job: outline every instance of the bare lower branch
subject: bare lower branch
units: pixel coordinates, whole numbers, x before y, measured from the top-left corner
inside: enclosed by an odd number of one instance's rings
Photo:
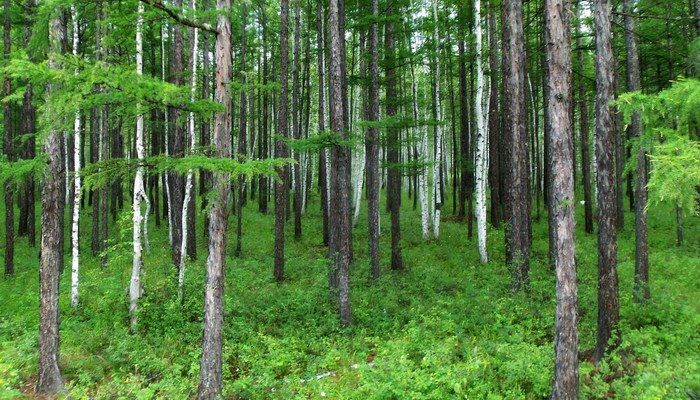
[[[161,2],[157,0],[139,0],[146,4],[148,4],[158,9],[163,11],[167,14],[177,22],[183,25],[199,29],[217,34],[219,33],[211,24],[205,23],[200,23],[189,19],[185,17],[180,14],[175,10],[165,5]]]

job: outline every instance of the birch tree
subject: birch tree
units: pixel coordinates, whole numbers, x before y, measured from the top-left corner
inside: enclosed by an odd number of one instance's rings
[[[180,254],[178,280],[178,298],[181,299],[183,295],[183,289],[188,240],[188,213],[196,211],[189,208],[194,188],[193,180],[194,178],[193,169],[189,168],[187,173],[184,198],[182,208],[182,241],[180,249]],[[191,79],[191,101],[194,102],[196,97],[197,81],[198,29],[193,27],[193,40],[191,60],[192,64]],[[194,154],[196,143],[195,118],[194,112],[190,111],[188,118],[188,125],[190,141],[190,154]],[[190,5],[193,15],[196,11],[196,1],[191,0]]]
[[[137,104],[136,145],[136,156],[139,163],[134,181],[133,194],[133,252],[132,273],[129,291],[130,299],[130,322],[131,330],[134,331],[137,324],[137,313],[138,301],[142,294],[142,288],[140,277],[142,261],[141,225],[143,218],[141,212],[141,203],[142,199],[148,201],[144,187],[144,168],[141,164],[145,157],[144,144],[144,122],[141,104]],[[136,66],[138,75],[143,75],[143,16],[144,10],[143,5],[140,1],[138,8],[138,14],[136,36]]]
[[[433,203],[434,207],[433,212],[433,235],[436,240],[439,239],[440,221],[440,217],[442,204],[441,189],[442,184],[441,177],[443,138],[441,93],[440,88],[440,68],[439,45],[438,17],[437,12],[437,0],[433,0],[432,4],[434,25],[435,55],[435,94],[437,114],[437,119],[435,145],[434,154],[435,152],[435,158],[433,166]]]
[[[476,206],[475,213],[477,221],[477,230],[478,246],[481,262],[486,263],[488,259],[486,244],[486,189],[488,169],[488,147],[487,143],[488,133],[487,119],[489,114],[488,111],[487,87],[483,57],[483,39],[481,9],[481,0],[475,0],[475,25],[477,82],[476,89],[476,153],[475,157],[476,193]]]
[[[74,210],[72,220],[71,236],[72,246],[72,263],[71,286],[71,304],[72,308],[76,308],[79,303],[79,223],[80,213],[81,179],[80,172],[81,166],[80,151],[81,119],[80,112],[76,111],[74,119],[74,147],[73,151],[74,163],[74,182],[73,205]],[[75,5],[71,3],[71,15],[73,30],[73,41],[72,52],[74,57],[78,57],[78,47],[79,43],[77,11]],[[74,74],[78,75],[79,71],[76,67]]]

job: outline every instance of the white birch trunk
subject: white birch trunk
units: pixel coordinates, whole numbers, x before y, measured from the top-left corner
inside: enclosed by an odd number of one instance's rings
[[[485,79],[485,70],[483,60],[483,40],[481,14],[481,0],[475,0],[475,22],[476,56],[477,81],[476,90],[476,131],[477,135],[476,140],[475,172],[476,178],[476,211],[478,246],[481,262],[484,263],[488,262],[486,243],[486,185],[488,167],[487,162],[488,153],[487,140],[488,134],[487,129],[488,103],[484,95],[486,90]]]
[[[428,126],[424,126],[419,128],[420,134],[420,144],[418,148],[418,157],[417,162],[421,164],[418,179],[418,189],[421,206],[422,237],[425,242],[429,239],[431,212],[429,200],[430,195],[429,190],[429,183],[426,174],[428,155]],[[426,89],[424,85],[424,97],[427,102]],[[415,105],[416,109],[417,111],[417,105]]]
[[[189,205],[192,196],[193,182],[193,169],[189,167],[187,175],[184,198],[183,202],[182,225],[182,236],[180,256],[180,265],[178,277],[178,298],[181,299],[183,295],[184,278],[186,262],[188,229],[188,222]],[[191,92],[191,101],[194,102],[196,97],[197,79],[196,80],[197,68],[198,40],[198,29],[194,28],[192,59]],[[188,120],[190,140],[190,154],[193,154],[196,144],[195,119],[194,112],[190,112]],[[196,5],[194,0],[191,0],[190,5],[194,13]]]
[[[129,292],[130,296],[130,321],[131,331],[135,330],[137,323],[137,313],[138,301],[142,294],[142,289],[140,279],[140,274],[142,263],[141,230],[140,232],[142,218],[141,211],[141,201],[142,197],[146,197],[143,183],[144,169],[142,165],[138,165],[136,173],[133,191],[133,255],[132,272]],[[143,75],[143,41],[142,37],[143,15],[143,3],[139,3],[136,38],[136,53],[137,75]],[[141,105],[137,103],[136,147],[138,162],[141,163],[144,157],[144,146],[143,133],[144,121],[141,112]]]
[[[74,180],[74,210],[72,222],[71,236],[72,244],[72,264],[71,287],[71,304],[72,308],[76,308],[79,303],[79,227],[80,205],[81,190],[80,163],[80,138],[81,124],[80,113],[78,110],[75,115],[74,126],[74,150],[73,154],[74,158],[75,173]],[[73,26],[73,49],[72,47],[73,56],[77,57],[78,53],[78,25],[76,8],[74,4],[71,4],[71,14]],[[75,74],[80,73],[76,67]]]
[[[169,243],[172,247],[173,241],[173,231],[172,206],[170,188],[169,184],[168,173],[164,172],[164,177],[166,197],[168,212],[168,225]],[[161,25],[161,56],[162,63],[161,77],[163,83],[166,79],[165,68],[165,58],[166,54],[165,49],[165,25]],[[169,127],[167,113],[167,106],[164,110],[164,125],[165,129],[164,136],[164,148],[166,159],[169,155]],[[160,210],[155,211],[160,213]]]
[[[440,67],[439,44],[438,19],[437,14],[437,0],[433,0],[433,15],[434,23],[436,76],[435,80],[436,90],[436,98],[437,120],[436,133],[435,156],[435,161],[433,167],[433,184],[434,198],[433,231],[435,240],[439,239],[440,217],[442,201],[441,194],[441,176],[440,172],[442,164],[442,144],[443,138],[441,93],[440,88]]]
[[[365,133],[363,128],[357,129],[357,125],[355,123],[352,129],[359,132],[361,136],[360,140],[358,140],[354,150],[354,158],[352,167],[355,172],[353,181],[354,211],[352,226],[355,227],[359,220],[359,216],[361,205],[362,192],[363,186],[366,163],[366,151],[364,133]],[[355,93],[353,119],[356,120],[360,117],[359,105],[360,91],[356,89]]]

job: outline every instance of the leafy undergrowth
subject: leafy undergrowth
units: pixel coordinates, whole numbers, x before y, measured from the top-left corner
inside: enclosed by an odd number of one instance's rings
[[[229,234],[230,248],[226,271],[224,366],[224,397],[235,399],[292,398],[373,399],[537,399],[549,397],[553,366],[554,276],[547,262],[546,219],[534,224],[530,293],[513,296],[510,291],[510,275],[503,263],[503,230],[489,230],[490,264],[479,264],[475,240],[468,241],[465,224],[449,217],[443,222],[440,240],[423,243],[420,237],[420,218],[405,200],[401,227],[405,272],[388,271],[390,236],[388,215],[382,215],[382,277],[377,284],[370,284],[365,217],[354,230],[355,261],[351,271],[352,328],[339,329],[335,300],[328,294],[326,249],[320,245],[320,220],[315,202],[304,219],[304,238],[297,243],[288,229],[286,280],[280,286],[272,279],[273,215],[261,216],[252,204],[245,211],[242,257],[232,257],[235,234]],[[184,301],[177,301],[176,271],[170,262],[167,227],[156,228],[151,221],[151,252],[145,258],[143,281],[145,294],[140,306],[138,334],[128,333],[129,244],[114,251],[107,269],[101,270],[99,259],[89,256],[89,235],[82,237],[81,307],[70,310],[70,270],[67,266],[61,280],[61,367],[71,398],[115,399],[188,398],[196,394],[201,343],[205,240],[200,240],[197,259],[188,263]],[[631,302],[634,262],[633,215],[627,215],[627,229],[620,234],[619,259],[622,346],[603,363],[594,365],[590,356],[595,343],[597,262],[595,236],[577,232],[581,354],[580,381],[582,398],[687,399],[689,394],[700,394],[700,239],[698,218],[686,218],[686,245],[676,248],[673,220],[660,211],[650,211],[651,299],[644,307]],[[0,398],[30,397],[37,373],[38,297],[38,253],[21,237],[16,248],[17,276],[0,282]],[[112,227],[115,242],[130,234]],[[84,222],[83,232],[90,232],[88,222]]]

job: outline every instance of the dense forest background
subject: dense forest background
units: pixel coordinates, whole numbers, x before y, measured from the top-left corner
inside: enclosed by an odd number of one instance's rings
[[[4,278],[0,283],[0,398],[67,396],[71,398],[589,398],[700,398],[700,273],[700,81],[700,2],[661,0],[504,0],[498,1],[349,0],[307,1],[153,0],[3,0],[3,155],[0,164],[5,221]]]

